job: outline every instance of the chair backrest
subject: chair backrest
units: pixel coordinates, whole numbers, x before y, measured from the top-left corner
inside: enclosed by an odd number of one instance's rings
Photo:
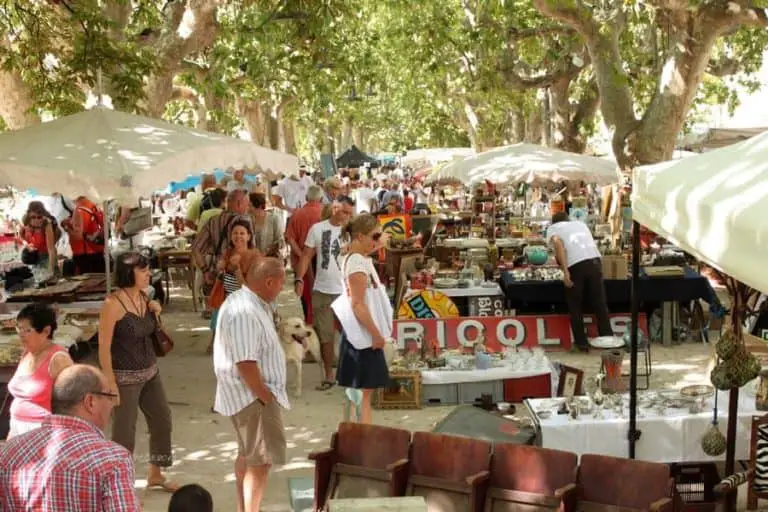
[[[752,416],[751,458],[754,469],[754,477],[752,483],[752,491],[764,497],[768,492],[768,414],[761,416]]]
[[[518,445],[506,443],[496,443],[491,458],[491,472],[489,486],[497,488],[520,491],[551,496],[559,489],[576,482],[576,476],[578,465],[578,456],[574,453],[525,445]]]
[[[401,459],[408,458],[411,436],[409,431],[395,428],[373,425],[346,422],[340,424],[335,438],[336,462],[349,465],[378,469],[384,469],[389,465]]]
[[[577,481],[580,492],[580,500],[596,503],[641,510],[648,509],[649,505],[658,500],[665,498],[673,498],[670,469],[666,464],[642,461],[590,454],[581,455]]]
[[[488,442],[462,437],[445,435],[426,432],[414,432],[412,440],[410,458],[411,469],[409,474],[441,479],[459,483],[465,483],[468,477],[489,469],[489,458],[492,445]]]

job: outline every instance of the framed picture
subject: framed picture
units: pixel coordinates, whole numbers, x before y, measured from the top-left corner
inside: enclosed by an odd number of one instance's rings
[[[419,409],[422,407],[421,396],[421,373],[418,371],[406,371],[402,372],[390,372],[390,381],[387,387],[376,390],[374,401],[374,406],[378,409]]]
[[[582,384],[584,372],[581,370],[561,364],[559,374],[557,394],[558,397],[568,397],[583,395]]]

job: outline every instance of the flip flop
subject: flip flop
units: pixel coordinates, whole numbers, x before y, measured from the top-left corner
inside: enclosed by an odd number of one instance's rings
[[[157,483],[147,483],[147,490],[153,490],[162,491],[168,493],[173,493],[181,487],[179,484],[165,480],[161,482]]]
[[[334,387],[335,386],[335,382],[327,380],[323,380],[321,384],[315,388],[317,389],[315,390],[322,391],[326,391]]]

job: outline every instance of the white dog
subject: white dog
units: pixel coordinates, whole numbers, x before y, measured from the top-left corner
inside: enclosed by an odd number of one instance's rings
[[[293,317],[279,321],[278,332],[281,344],[286,357],[288,389],[295,398],[301,397],[302,385],[302,363],[307,352],[311,353],[315,360],[322,365],[322,361],[319,340],[313,328],[309,326],[300,318]]]

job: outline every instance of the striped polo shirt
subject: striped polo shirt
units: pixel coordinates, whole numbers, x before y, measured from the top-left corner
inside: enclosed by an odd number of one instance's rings
[[[286,391],[286,362],[275,325],[273,309],[245,285],[239,290],[230,294],[220,308],[215,332],[213,356],[217,384],[214,407],[215,411],[225,416],[233,416],[255,401],[256,397],[241,377],[236,365],[243,361],[254,361],[258,363],[263,382],[272,393],[280,406],[289,410],[290,405]]]

